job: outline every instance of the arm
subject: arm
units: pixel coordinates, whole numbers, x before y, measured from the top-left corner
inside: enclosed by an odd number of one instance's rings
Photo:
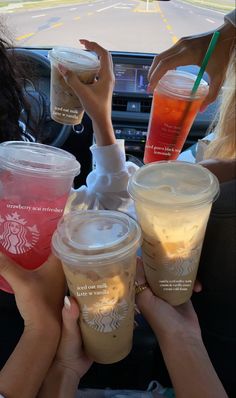
[[[25,270],[0,253],[0,273],[11,285],[15,293],[16,304],[24,321],[24,331],[15,349],[0,373],[0,393],[7,397],[14,398],[33,398],[36,396],[41,384],[54,357],[60,337],[61,315],[62,302],[65,290],[65,278],[60,263],[56,258],[52,256],[46,261],[42,267],[37,270],[31,271]],[[53,296],[51,291],[53,285]]]
[[[201,65],[203,59],[214,31],[203,33],[203,34],[181,38],[176,44],[169,49],[156,56],[154,59],[149,72],[149,90],[153,91],[161,77],[169,70],[180,66],[189,65]],[[216,47],[210,59],[206,69],[210,79],[209,93],[201,107],[204,108],[216,99],[225,77],[226,71],[235,42],[235,33],[236,31],[235,24],[232,23],[235,18],[235,11],[234,11],[226,17],[223,25],[216,29],[220,34]]]
[[[85,110],[92,120],[96,142],[91,148],[96,167],[89,175],[87,179],[87,187],[83,186],[77,191],[73,193],[68,202],[66,211],[78,209],[82,210],[89,209],[102,209],[119,210],[127,212],[133,211],[132,202],[127,191],[127,186],[130,175],[138,168],[132,163],[126,163],[125,158],[124,143],[119,143],[115,137],[111,119],[111,106],[114,81],[112,59],[110,54],[96,43],[85,40],[81,40],[88,50],[96,52],[100,58],[101,66],[97,81],[89,85],[83,84],[74,73],[60,66],[59,69],[66,82],[74,91],[79,98]]]
[[[172,381],[177,398],[197,398],[201,397],[208,398],[226,398],[227,396],[219,379],[211,363],[202,341],[200,328],[196,314],[192,306],[191,302],[186,303],[177,307],[173,307],[166,302],[153,295],[150,289],[147,288],[136,296],[136,302],[141,312],[145,317],[152,328],[158,340],[167,367]],[[136,280],[138,284],[143,284],[145,280],[142,264],[139,261],[137,271]]]

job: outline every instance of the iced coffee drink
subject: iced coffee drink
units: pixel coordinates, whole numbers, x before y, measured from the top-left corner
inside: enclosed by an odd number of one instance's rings
[[[122,213],[106,211],[90,211],[86,212],[74,212],[66,216],[59,226],[53,237],[53,249],[55,253],[62,261],[63,267],[71,294],[76,298],[79,304],[81,313],[79,321],[86,354],[96,362],[106,364],[116,362],[127,356],[131,349],[132,345],[134,314],[134,282],[136,267],[136,251],[140,242],[141,232],[136,222]]]
[[[51,114],[52,119],[59,123],[71,125],[80,124],[84,113],[83,107],[74,91],[68,86],[58,69],[58,64],[65,66],[67,69],[75,72],[82,83],[89,84],[93,83],[100,67],[100,63],[98,59],[95,55],[84,50],[69,48],[58,47],[53,49],[49,53],[49,58],[51,62],[51,86],[50,90]]]
[[[144,166],[135,173],[129,182],[129,192],[134,199],[138,217],[142,229],[143,237],[142,253],[146,277],[152,290],[155,294],[173,305],[178,305],[187,301],[191,295],[198,267],[205,232],[213,200],[217,197],[219,186],[217,179],[211,172],[199,165],[175,161],[169,162],[158,162]]]

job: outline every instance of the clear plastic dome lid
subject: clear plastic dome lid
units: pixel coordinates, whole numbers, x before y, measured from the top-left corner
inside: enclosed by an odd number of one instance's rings
[[[62,64],[66,66],[72,70],[89,70],[98,69],[100,66],[100,62],[95,54],[85,50],[81,49],[66,47],[56,47],[49,51],[48,57],[52,61],[57,62]]]
[[[199,165],[186,162],[176,161],[161,161],[148,164],[142,167],[134,173],[129,182],[128,191],[134,199],[144,202],[148,205],[155,205],[173,208],[192,206],[198,206],[216,199],[219,192],[219,183],[216,177],[207,169]]]
[[[95,211],[85,211],[73,212],[66,215],[59,224],[57,230],[53,235],[52,244],[55,254],[62,260],[70,262],[78,261],[95,262],[102,259],[106,262],[112,258],[121,256],[134,248],[139,244],[141,237],[141,232],[137,223],[128,216],[123,213],[112,211],[105,211],[99,210]]]
[[[191,92],[197,77],[196,75],[178,70],[169,70],[160,80],[158,84],[156,89],[162,91],[166,92],[170,95],[175,97],[186,98],[191,98]],[[201,79],[199,86],[196,93],[194,95],[195,98],[199,98],[203,97],[207,95],[209,89],[208,84],[204,79]]]
[[[80,170],[80,164],[73,155],[68,152],[58,148],[42,144],[17,141],[8,141],[0,144],[0,158],[1,166],[7,169],[13,170],[22,174],[32,174],[36,176],[60,177],[68,175],[72,175],[75,176],[79,174]]]

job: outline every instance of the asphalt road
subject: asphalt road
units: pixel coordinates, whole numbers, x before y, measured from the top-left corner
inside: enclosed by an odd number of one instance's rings
[[[16,45],[22,46],[45,47],[57,45],[78,46],[78,38],[85,38],[97,41],[110,50],[145,52],[150,52],[154,53],[162,51],[170,46],[183,36],[200,33],[213,29],[222,24],[224,15],[223,13],[191,5],[181,0],[161,1],[155,1],[149,4],[135,0],[120,1],[112,0],[97,0],[89,4],[77,4],[48,8],[20,10],[0,11],[13,34],[15,38]]]

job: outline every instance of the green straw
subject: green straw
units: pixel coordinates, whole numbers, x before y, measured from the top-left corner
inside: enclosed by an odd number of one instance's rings
[[[218,40],[220,33],[219,31],[215,31],[213,35],[210,42],[207,50],[203,60],[199,71],[193,87],[191,92],[191,96],[194,96],[198,88],[207,65],[212,54],[214,50]]]

